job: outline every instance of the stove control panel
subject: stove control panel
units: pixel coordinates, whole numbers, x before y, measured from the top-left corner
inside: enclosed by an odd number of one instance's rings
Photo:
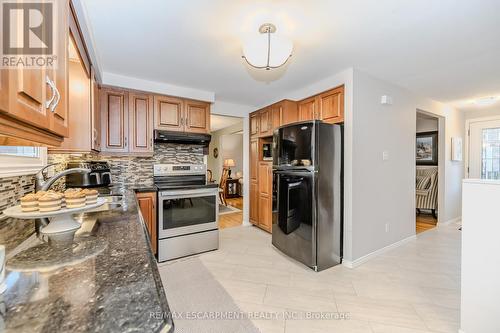
[[[202,175],[206,174],[207,168],[205,164],[155,164],[153,167],[153,172],[154,176],[159,176],[180,175]]]

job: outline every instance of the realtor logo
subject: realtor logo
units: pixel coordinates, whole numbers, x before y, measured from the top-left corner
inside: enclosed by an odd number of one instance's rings
[[[37,68],[44,67],[54,67],[55,56],[54,54],[54,3],[49,1],[42,2],[35,0],[28,2],[6,0],[1,1],[2,6],[2,58],[1,67],[5,67],[10,68],[19,66]]]

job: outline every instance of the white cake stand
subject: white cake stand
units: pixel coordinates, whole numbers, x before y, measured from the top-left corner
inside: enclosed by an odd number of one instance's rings
[[[107,200],[104,198],[97,198],[97,203],[87,205],[77,208],[64,208],[58,211],[46,212],[23,212],[20,205],[11,207],[3,211],[3,214],[9,217],[21,219],[34,219],[49,218],[50,223],[41,230],[40,232],[49,236],[51,235],[73,231],[75,231],[81,227],[81,224],[74,219],[73,214],[82,213],[82,212],[96,208],[104,204]]]

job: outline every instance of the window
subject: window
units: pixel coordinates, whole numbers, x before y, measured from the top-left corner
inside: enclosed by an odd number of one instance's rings
[[[0,177],[6,177],[23,175],[34,174],[46,164],[47,160],[47,148],[41,147],[13,146],[0,146]]]
[[[482,134],[483,146],[482,144],[481,179],[500,179],[500,128],[486,128],[488,129],[483,129]]]

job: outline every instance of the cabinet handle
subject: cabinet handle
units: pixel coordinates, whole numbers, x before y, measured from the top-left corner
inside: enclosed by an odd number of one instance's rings
[[[184,118],[181,118],[180,121],[180,125],[183,126],[184,124]]]
[[[54,111],[51,106],[57,95],[56,90],[56,88],[54,82],[51,80],[49,76],[46,76],[46,84],[51,88],[52,94],[51,98],[47,101],[46,102],[45,106],[47,110],[50,106],[53,113]]]
[[[127,139],[129,138],[125,137],[124,140],[124,147],[128,147],[127,146],[128,141],[127,143],[128,140]]]
[[[61,96],[57,88],[58,87],[54,85],[56,94],[56,99],[53,104],[51,108],[51,112],[55,112],[55,110],[60,101],[61,97]]]

